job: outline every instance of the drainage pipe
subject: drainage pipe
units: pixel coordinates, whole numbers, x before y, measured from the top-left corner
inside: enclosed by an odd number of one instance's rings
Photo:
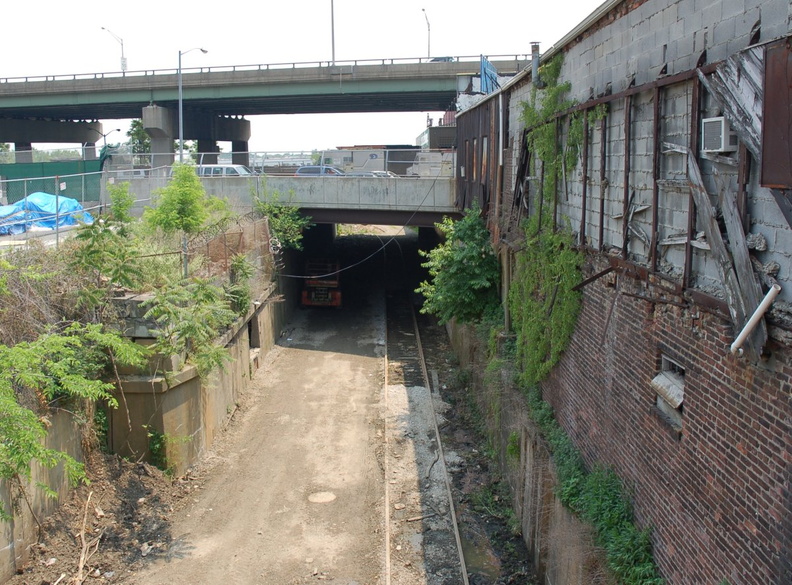
[[[538,86],[539,80],[539,70],[540,60],[539,43],[535,42],[531,42],[532,60],[532,70],[531,81],[533,85]]]
[[[742,355],[743,351],[741,347],[744,342],[752,332],[760,320],[764,315],[780,292],[782,287],[777,284],[773,284],[762,301],[734,341],[731,345],[730,350],[732,354],[738,353]]]

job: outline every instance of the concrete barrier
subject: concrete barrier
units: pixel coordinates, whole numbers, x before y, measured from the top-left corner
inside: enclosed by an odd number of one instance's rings
[[[242,214],[252,211],[254,198],[268,199],[277,194],[278,201],[309,209],[320,209],[410,213],[416,211],[440,215],[458,213],[455,203],[455,179],[448,177],[390,179],[369,177],[298,177],[256,176],[255,178],[233,177],[203,178],[202,182],[207,194],[227,199],[233,211]],[[166,186],[168,179],[164,177],[144,177],[129,179],[129,191],[138,202],[135,209],[137,214],[141,214],[144,207],[152,205],[152,193]]]

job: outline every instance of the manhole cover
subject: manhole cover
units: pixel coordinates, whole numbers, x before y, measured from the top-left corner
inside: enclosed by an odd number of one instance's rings
[[[308,496],[309,501],[313,503],[328,503],[333,501],[336,499],[336,495],[331,492],[314,492]]]

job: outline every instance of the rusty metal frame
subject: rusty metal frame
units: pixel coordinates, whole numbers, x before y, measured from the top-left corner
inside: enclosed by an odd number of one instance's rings
[[[587,206],[588,184],[588,169],[589,147],[589,130],[587,110],[583,110],[583,137],[582,168],[583,179],[582,190],[580,238],[580,244],[586,247],[586,226]]]
[[[658,248],[658,222],[659,190],[658,181],[660,176],[661,144],[662,140],[661,113],[660,100],[662,96],[662,88],[658,86],[654,88],[653,121],[653,175],[652,198],[652,215],[651,248],[649,254],[649,259],[650,267],[653,272],[657,271],[658,256],[657,252]]]
[[[632,94],[625,96],[624,129],[624,170],[623,193],[623,212],[622,216],[623,226],[622,258],[628,259],[629,214],[631,159],[630,153],[631,147],[631,126]]]
[[[600,120],[600,138],[601,142],[600,147],[600,194],[599,217],[599,234],[598,247],[600,251],[604,251],[604,234],[605,212],[605,204],[607,184],[606,169],[607,167],[606,162],[607,146],[606,142],[607,138],[607,115]]]
[[[683,272],[682,286],[686,289],[690,287],[692,271],[692,261],[693,249],[691,242],[695,230],[696,220],[696,213],[695,200],[691,190],[688,197],[688,213],[687,236],[685,246],[685,258]],[[697,75],[692,80],[693,85],[692,89],[690,119],[689,148],[691,152],[697,152],[699,143],[701,87],[701,83]]]

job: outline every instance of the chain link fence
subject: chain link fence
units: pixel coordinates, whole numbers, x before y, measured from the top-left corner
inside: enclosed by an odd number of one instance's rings
[[[69,175],[18,179],[8,179],[0,180],[0,203],[7,205],[13,204],[33,193],[40,192],[68,197],[79,201],[87,211],[92,207],[97,207],[101,201],[103,174],[98,172]]]

